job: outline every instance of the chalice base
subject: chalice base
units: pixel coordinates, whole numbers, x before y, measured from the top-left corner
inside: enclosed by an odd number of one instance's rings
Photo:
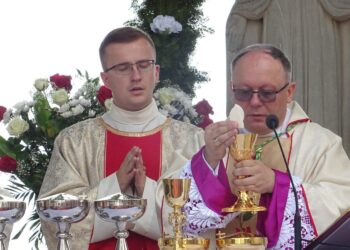
[[[191,250],[204,250],[208,249],[210,241],[208,239],[200,238],[177,238],[177,239],[169,237],[163,237],[158,240],[158,245],[160,249],[161,250],[172,250],[176,249]]]
[[[259,206],[254,203],[251,198],[243,199],[240,196],[239,198],[235,203],[233,206],[225,208],[222,209],[222,212],[232,213],[233,212],[257,212],[266,211],[266,208],[262,206]]]
[[[246,237],[242,236],[244,237],[235,237],[218,239],[216,240],[217,246],[218,246],[220,250],[262,250],[266,249],[267,243],[267,239],[264,237],[253,236],[251,237]]]

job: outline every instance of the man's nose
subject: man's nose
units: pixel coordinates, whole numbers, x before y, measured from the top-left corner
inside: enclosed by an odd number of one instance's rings
[[[134,64],[133,66],[132,64],[131,75],[133,79],[140,79],[141,77],[141,73],[137,65],[138,64]]]
[[[252,93],[252,98],[250,100],[250,105],[253,106],[258,106],[262,105],[262,103],[258,95],[258,93]]]

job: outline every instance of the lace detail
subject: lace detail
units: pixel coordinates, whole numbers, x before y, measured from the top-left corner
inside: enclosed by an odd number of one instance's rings
[[[283,249],[294,250],[294,223],[295,205],[295,201],[292,186],[290,185],[288,197],[284,213],[284,216],[279,237],[277,244],[272,249]],[[299,206],[299,210],[301,218],[301,238],[307,241],[302,241],[303,249],[307,246],[309,241],[316,237],[315,231],[312,225],[310,216],[308,213],[307,207],[303,193],[302,189],[301,178],[293,176],[293,181],[296,187]]]
[[[210,229],[223,228],[235,217],[239,214],[237,213],[231,213],[224,216],[220,215],[213,211],[208,208],[205,204],[192,175],[191,166],[190,160],[183,169],[180,178],[191,178],[191,184],[188,202],[184,206],[183,208],[187,218],[186,223],[183,229],[186,236],[190,236],[197,235]]]
[[[192,175],[190,162],[188,162],[182,171],[180,178],[191,178],[191,185],[190,189],[189,200],[184,206],[184,211],[187,217],[186,223],[183,229],[185,236],[195,236],[210,229],[224,228],[233,219],[240,213],[231,213],[224,216],[218,214],[208,208],[205,204],[194,180]],[[270,248],[274,250],[281,249],[294,250],[294,225],[295,203],[292,187],[290,184],[287,202],[285,208],[283,221],[281,227],[279,238],[277,243],[274,247]],[[316,237],[315,229],[313,228],[310,215],[308,213],[306,202],[304,197],[300,177],[293,177],[293,180],[296,187],[301,218],[301,236],[304,241],[302,243],[304,248],[308,244],[307,241],[309,241]]]

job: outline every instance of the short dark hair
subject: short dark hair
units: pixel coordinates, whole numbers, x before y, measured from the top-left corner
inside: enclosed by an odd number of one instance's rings
[[[270,44],[254,44],[244,48],[237,53],[233,59],[231,65],[231,74],[232,74],[235,67],[240,58],[249,53],[255,51],[261,51],[269,55],[273,58],[281,62],[282,65],[289,81],[291,80],[291,65],[290,61],[287,56],[283,51],[276,47]]]
[[[113,30],[108,33],[102,42],[99,49],[99,52],[100,60],[104,71],[106,68],[103,58],[105,54],[105,49],[109,44],[118,43],[127,43],[135,41],[142,38],[149,42],[149,43],[152,47],[154,49],[155,55],[156,53],[155,45],[151,37],[145,32],[140,29],[133,27],[122,27]]]

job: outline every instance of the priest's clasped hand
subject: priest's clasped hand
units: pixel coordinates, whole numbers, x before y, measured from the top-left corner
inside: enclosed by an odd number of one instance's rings
[[[265,193],[272,193],[274,188],[275,182],[275,173],[270,167],[266,166],[263,162],[256,160],[242,160],[244,161],[237,162],[234,167],[232,172],[233,176],[233,180],[232,182],[234,186],[237,190],[242,190],[251,191],[262,194]],[[239,178],[239,176],[245,176],[245,178]]]
[[[146,169],[143,164],[142,153],[140,147],[134,146],[128,153],[125,158],[119,169],[116,173],[120,188],[122,193],[126,192],[130,187],[134,196],[135,193],[140,197],[142,197],[145,185],[146,179]]]
[[[211,124],[206,127],[205,132],[205,143],[204,156],[206,160],[212,168],[215,168],[221,159],[225,156],[227,147],[228,147],[235,141],[235,136],[238,132],[238,123],[230,120],[225,120],[227,121],[222,121]]]

